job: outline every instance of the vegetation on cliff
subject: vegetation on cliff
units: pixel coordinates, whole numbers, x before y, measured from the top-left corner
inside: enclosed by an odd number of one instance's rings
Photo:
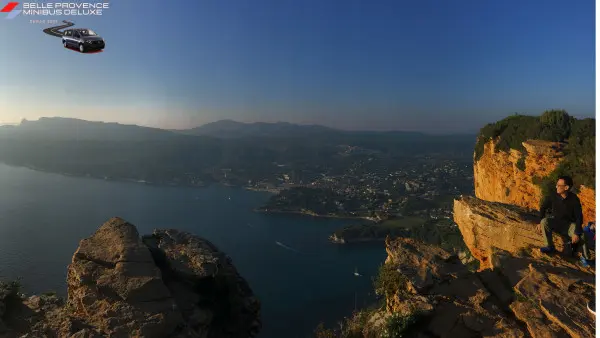
[[[382,297],[381,303],[365,309],[356,312],[350,317],[345,319],[339,323],[339,329],[326,328],[322,323],[317,327],[314,333],[316,338],[359,338],[375,336],[385,338],[401,337],[402,334],[413,328],[421,317],[421,313],[415,310],[407,314],[395,313],[387,314],[385,309],[388,299],[396,298],[401,299],[406,299],[410,297],[407,286],[409,281],[405,275],[400,272],[396,266],[389,264],[382,264],[379,269],[379,273],[373,280],[375,292]]]
[[[403,274],[399,272],[397,268],[392,265],[388,264],[382,264],[379,269],[379,273],[374,281],[374,286],[376,294],[383,296],[386,298],[392,297],[395,295],[401,296],[405,295],[406,291],[407,278]]]
[[[542,189],[544,197],[551,191],[558,176],[563,175],[569,175],[574,178],[576,190],[581,184],[590,187],[595,187],[595,119],[590,118],[584,119],[576,119],[563,110],[547,110],[540,116],[529,116],[516,114],[497,122],[486,125],[480,131],[475,148],[474,160],[478,161],[484,153],[484,145],[492,139],[497,140],[496,149],[501,151],[518,150],[524,153],[525,149],[521,143],[534,139],[565,143],[567,147],[564,148],[565,156],[558,167],[547,177],[539,177],[535,181]],[[524,171],[524,160],[519,168]]]

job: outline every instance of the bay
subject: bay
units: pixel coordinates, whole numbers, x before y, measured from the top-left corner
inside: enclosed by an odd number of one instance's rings
[[[316,218],[295,215],[255,213],[253,209],[264,204],[270,194],[216,185],[203,188],[169,187],[64,176],[0,164],[0,279],[9,280],[21,277],[26,294],[53,291],[66,297],[66,268],[80,240],[93,234],[99,226],[111,217],[118,216],[134,224],[141,234],[150,234],[154,228],[174,228],[192,233],[208,239],[229,255],[237,269],[248,282],[262,304],[263,329],[260,338],[309,337],[320,321],[332,325],[355,309],[372,304],[372,278],[386,255],[383,244],[356,247],[333,245],[328,240],[328,235],[338,228],[356,222],[351,220]],[[354,277],[355,268],[361,273],[363,277]]]

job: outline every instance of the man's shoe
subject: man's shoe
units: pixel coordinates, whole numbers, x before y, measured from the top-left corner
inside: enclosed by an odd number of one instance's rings
[[[586,257],[581,256],[580,259],[580,263],[582,267],[586,268],[590,267],[589,261],[586,259],[584,258]]]
[[[550,254],[555,252],[556,251],[554,247],[552,246],[546,246],[548,247],[544,247],[540,248],[540,252],[547,254]]]
[[[570,242],[565,245],[565,249],[564,253],[572,257],[576,255],[577,252],[579,247],[579,243],[572,243]]]
[[[590,300],[587,304],[587,308],[589,312],[591,312],[595,317],[595,300]]]

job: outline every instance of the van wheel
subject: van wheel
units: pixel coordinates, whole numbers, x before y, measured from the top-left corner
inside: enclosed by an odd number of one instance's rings
[[[82,54],[83,53],[85,52],[85,48],[83,44],[79,44],[79,50]]]
[[[66,49],[68,47],[67,44],[66,40],[63,40],[63,45]]]

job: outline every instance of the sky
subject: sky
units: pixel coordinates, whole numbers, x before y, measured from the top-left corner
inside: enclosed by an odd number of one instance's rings
[[[595,5],[593,0],[459,0],[380,0],[376,1],[330,0],[193,0],[159,1],[126,0],[112,2],[101,16],[39,17],[19,16],[11,20],[0,19],[0,59],[4,65],[0,82],[0,123],[17,123],[24,118],[31,120],[44,116],[58,116],[168,128],[189,128],[225,118],[245,122],[285,122],[319,124],[343,129],[380,130],[414,130],[430,132],[473,132],[483,125],[516,113],[538,115],[548,109],[564,109],[576,117],[595,117]],[[55,25],[30,23],[34,19],[70,19],[79,27],[92,28],[107,41],[105,52],[95,54],[82,54],[62,48],[61,39],[43,34],[42,29]]]

